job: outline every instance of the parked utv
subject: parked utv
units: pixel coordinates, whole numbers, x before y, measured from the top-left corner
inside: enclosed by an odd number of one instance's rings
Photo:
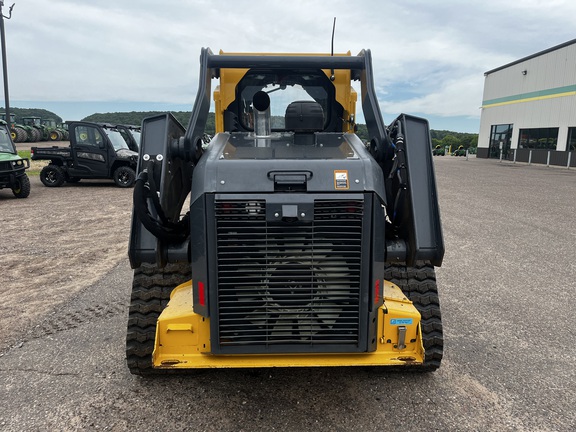
[[[6,122],[0,119],[0,189],[7,188],[11,189],[15,197],[20,198],[27,198],[30,193],[30,181],[25,171],[30,165],[28,158],[23,158],[18,155]]]
[[[122,135],[126,141],[130,149],[138,153],[140,144],[141,134],[141,130],[140,126],[128,125],[123,125],[119,124],[115,126]]]
[[[43,168],[40,174],[40,179],[46,187],[59,187],[65,182],[73,183],[83,179],[112,179],[120,187],[130,187],[134,185],[135,179],[135,172],[138,154],[130,149],[117,128],[90,122],[67,122],[70,136],[70,147],[31,147],[32,160],[50,160],[50,164]]]

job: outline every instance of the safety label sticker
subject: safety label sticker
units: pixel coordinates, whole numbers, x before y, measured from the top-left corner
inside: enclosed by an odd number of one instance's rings
[[[402,319],[391,319],[390,322],[391,325],[412,325],[413,321],[413,319],[411,318],[406,318]]]
[[[349,188],[348,170],[335,170],[334,173],[334,179],[335,189],[344,190],[350,189]]]

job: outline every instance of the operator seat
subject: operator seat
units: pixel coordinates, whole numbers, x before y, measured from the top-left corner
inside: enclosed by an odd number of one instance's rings
[[[314,145],[314,132],[319,132],[324,130],[324,112],[321,105],[317,102],[309,100],[305,101],[296,101],[289,104],[286,110],[285,117],[285,129],[295,133],[294,140],[295,144],[304,145]]]

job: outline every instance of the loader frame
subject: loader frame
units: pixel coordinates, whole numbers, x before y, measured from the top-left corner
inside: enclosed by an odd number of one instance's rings
[[[444,247],[432,155],[429,125],[425,119],[403,114],[386,126],[383,121],[373,81],[372,58],[369,50],[363,50],[357,55],[296,55],[213,53],[208,47],[201,50],[198,91],[189,123],[186,129],[170,114],[157,115],[143,120],[129,251],[130,264],[136,270],[127,343],[128,362],[132,372],[144,374],[150,370],[147,362],[159,369],[238,367],[382,365],[425,366],[432,371],[439,366],[442,355],[442,332],[433,266],[442,265]],[[231,136],[234,119],[227,116],[227,108],[238,98],[236,86],[249,71],[277,71],[281,73],[321,70],[334,87],[334,99],[340,106],[341,117],[331,124],[345,141],[360,144],[378,173],[378,196],[373,209],[385,208],[385,234],[373,238],[383,252],[378,264],[386,263],[374,273],[373,280],[362,282],[363,305],[370,298],[370,314],[360,314],[373,333],[358,333],[368,341],[368,347],[359,345],[357,351],[339,352],[337,344],[324,351],[320,348],[309,352],[273,350],[227,351],[215,346],[217,327],[211,322],[217,314],[197,274],[187,277],[191,268],[206,269],[206,252],[196,250],[207,246],[197,239],[206,237],[203,207],[194,208],[182,218],[184,203],[192,191],[190,203],[201,202],[201,186],[194,193],[191,180],[196,169],[206,168],[204,136],[212,94],[215,101],[216,135],[211,146],[220,145]],[[368,142],[362,144],[356,135],[356,94],[350,81],[360,81],[360,99],[369,136]],[[174,278],[173,266],[183,266],[180,275],[186,279]],[[220,79],[220,86],[212,90],[212,79]],[[213,181],[209,192],[219,193]],[[240,132],[247,132],[246,125],[239,125]],[[148,333],[153,323],[155,334]],[[151,338],[154,349],[149,351]]]
[[[392,262],[406,262],[409,266],[418,261],[428,261],[437,266],[441,265],[444,253],[444,247],[431,147],[430,131],[427,120],[404,114],[395,119],[388,127],[384,124],[374,87],[371,50],[362,50],[357,56],[345,55],[265,55],[213,54],[209,48],[202,48],[200,58],[200,75],[197,95],[187,129],[183,128],[171,114],[149,117],[142,122],[142,140],[137,175],[144,171],[153,176],[158,189],[159,205],[170,221],[177,222],[184,202],[191,190],[192,173],[203,152],[203,138],[209,111],[212,79],[218,78],[230,71],[241,71],[236,76],[237,82],[248,69],[284,70],[289,69],[321,69],[337,83],[342,79],[341,74],[361,83],[361,102],[369,137],[369,148],[374,158],[382,168],[387,184],[386,201],[392,229],[387,231],[386,260]],[[189,240],[160,239],[142,225],[142,221],[133,214],[129,254],[131,264],[134,269],[144,262],[165,265],[169,262],[183,262],[191,260]],[[355,120],[355,112],[349,96],[344,108],[348,117],[343,120],[346,133]],[[224,123],[222,107],[217,101],[216,123],[220,129]],[[341,98],[344,86],[337,88],[336,99]],[[219,88],[214,93],[218,97],[223,90]],[[148,162],[142,159],[143,154],[149,156]]]

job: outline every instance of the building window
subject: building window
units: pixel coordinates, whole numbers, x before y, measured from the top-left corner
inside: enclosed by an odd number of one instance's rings
[[[512,135],[513,125],[511,124],[503,124],[499,125],[492,125],[491,128],[490,140],[489,149],[489,157],[494,158],[500,157],[500,150],[502,150],[503,156],[506,157],[508,152],[510,148],[510,144]]]
[[[568,131],[568,136],[567,151],[575,151],[576,149],[576,127],[570,127]]]
[[[532,129],[521,129],[519,135],[519,148],[540,149],[551,149],[555,150],[557,146],[557,143],[559,128],[536,128]]]

